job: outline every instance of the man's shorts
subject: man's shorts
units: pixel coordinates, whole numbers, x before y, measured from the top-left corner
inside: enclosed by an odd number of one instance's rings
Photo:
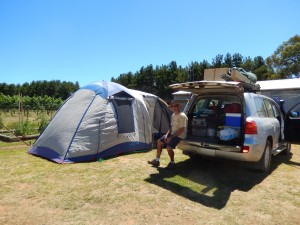
[[[165,148],[167,146],[169,146],[173,149],[175,149],[178,144],[182,139],[176,136],[177,137],[172,137],[169,143],[166,143],[166,135],[163,136],[158,140],[163,143],[164,143]]]

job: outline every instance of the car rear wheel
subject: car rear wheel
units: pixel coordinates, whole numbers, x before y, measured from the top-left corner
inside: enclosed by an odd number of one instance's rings
[[[261,172],[268,172],[270,169],[272,153],[271,154],[272,150],[271,142],[268,139],[265,146],[264,152],[260,160],[257,164],[257,169]]]

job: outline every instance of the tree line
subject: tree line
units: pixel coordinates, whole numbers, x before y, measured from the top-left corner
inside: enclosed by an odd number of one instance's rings
[[[6,111],[18,109],[21,111],[27,112],[31,110],[38,111],[52,111],[56,110],[62,105],[63,101],[61,98],[55,98],[47,96],[48,95],[42,96],[34,96],[32,97],[19,95],[15,95],[11,96],[0,93],[0,112],[2,111]]]
[[[23,96],[33,97],[37,96],[42,97],[46,96],[54,98],[61,98],[62,100],[66,100],[72,93],[79,89],[79,84],[77,81],[76,83],[56,80],[48,81],[44,80],[42,81],[33,81],[30,83],[27,82],[21,85],[19,84],[12,84],[0,83],[0,92],[4,95],[10,96],[19,95],[21,94]]]
[[[110,80],[132,89],[135,89],[154,94],[164,99],[171,99],[173,91],[169,87],[170,84],[185,82],[189,81],[204,80],[204,70],[211,68],[220,68],[225,67],[229,68],[236,67],[241,67],[247,71],[251,71],[257,75],[258,80],[273,79],[272,71],[269,70],[265,60],[260,55],[252,59],[249,57],[243,57],[239,52],[232,55],[228,53],[224,56],[219,54],[213,59],[211,64],[205,60],[201,62],[192,62],[188,65],[184,67],[177,65],[176,61],[172,61],[167,65],[156,66],[150,65],[143,67],[138,71],[134,73],[130,72],[122,74],[118,77]]]
[[[140,90],[154,94],[164,99],[172,99],[172,90],[168,89],[170,84],[204,79],[204,69],[226,67],[230,68],[235,67],[241,67],[245,70],[256,74],[258,80],[281,79],[287,78],[292,75],[300,76],[300,35],[296,35],[287,41],[282,43],[271,56],[264,59],[261,55],[253,58],[249,57],[244,57],[239,53],[232,54],[228,53],[224,55],[220,54],[213,58],[211,64],[206,60],[199,62],[195,61],[184,67],[177,65],[176,61],[172,61],[168,65],[154,66],[151,64],[134,73],[130,72],[121,74],[116,78],[112,78],[111,81],[118,83],[129,88]]]
[[[12,84],[0,83],[0,112],[3,111],[15,110],[18,109],[22,111],[27,112],[30,110],[41,111],[42,110],[50,111],[57,110],[68,97],[74,92],[79,89],[79,83],[66,82],[62,82],[58,80],[48,81],[32,81],[31,83],[17,84]]]

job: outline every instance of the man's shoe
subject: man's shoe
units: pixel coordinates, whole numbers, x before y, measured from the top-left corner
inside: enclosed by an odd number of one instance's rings
[[[150,164],[155,167],[159,167],[160,165],[160,161],[158,161],[154,159],[150,161],[148,161],[148,164]]]
[[[164,168],[170,170],[174,170],[175,168],[175,163],[173,162],[171,162]]]

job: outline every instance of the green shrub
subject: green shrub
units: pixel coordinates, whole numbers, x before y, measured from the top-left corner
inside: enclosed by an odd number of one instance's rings
[[[39,126],[38,131],[40,133],[45,129],[48,124],[48,121],[45,116],[44,114],[44,112],[40,118]]]
[[[34,133],[34,129],[32,124],[27,120],[25,122],[15,123],[14,126],[15,132],[14,130],[15,135],[20,136],[29,135]]]

